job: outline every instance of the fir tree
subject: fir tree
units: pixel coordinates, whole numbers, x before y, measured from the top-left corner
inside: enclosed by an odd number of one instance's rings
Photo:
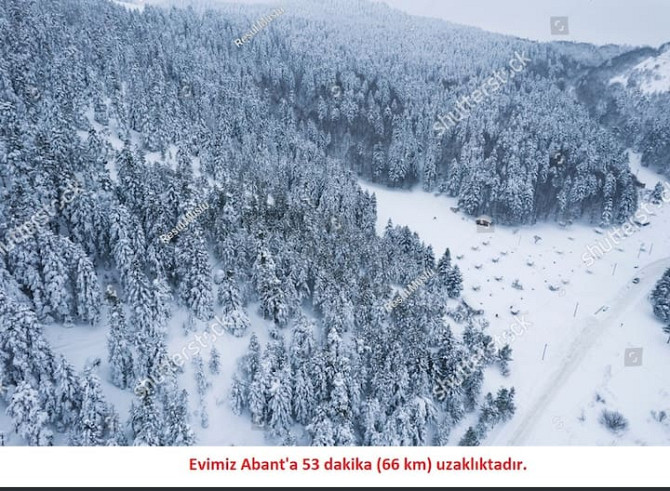
[[[19,436],[25,440],[28,445],[39,446],[50,446],[53,442],[53,434],[47,425],[49,418],[48,414],[44,411],[40,409],[39,396],[37,391],[31,387],[29,383],[25,382],[21,382],[16,388],[11,397],[7,410],[7,415],[12,418],[12,423],[14,430]]]
[[[128,388],[133,382],[135,378],[131,348],[131,344],[129,340],[129,335],[122,304],[115,291],[112,287],[108,287],[106,294],[106,298],[108,305],[109,318],[108,355],[112,383],[122,389]]]
[[[112,409],[105,400],[101,388],[99,378],[93,372],[97,363],[92,367],[87,368],[82,383],[82,404],[79,418],[70,435],[70,442],[74,445],[86,446],[103,445],[109,435],[109,431],[108,424],[113,413]]]
[[[480,442],[478,437],[475,431],[472,427],[469,427],[464,436],[459,442],[459,446],[479,446]]]
[[[447,275],[447,279],[446,286],[449,298],[456,298],[460,296],[463,287],[462,284],[462,276],[459,268],[456,264]]]
[[[220,372],[220,364],[221,366],[219,351],[213,346],[210,352],[209,368],[211,375],[218,375]]]
[[[130,425],[133,437],[133,445],[138,446],[161,446],[165,444],[165,424],[161,413],[154,400],[155,395],[146,391],[138,402],[134,400],[131,404],[130,415]]]

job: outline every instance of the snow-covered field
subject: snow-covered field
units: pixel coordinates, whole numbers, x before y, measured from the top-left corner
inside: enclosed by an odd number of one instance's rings
[[[248,311],[253,328],[244,337],[238,338],[226,333],[212,342],[202,336],[210,324],[196,320],[197,331],[186,334],[182,326],[186,319],[185,311],[176,312],[170,321],[168,351],[172,356],[183,352],[189,345],[198,347],[206,368],[211,348],[215,347],[221,356],[221,367],[219,375],[213,375],[205,368],[210,386],[207,391],[205,407],[209,420],[209,426],[203,430],[200,424],[200,412],[202,408],[198,400],[192,351],[185,350],[188,355],[183,366],[184,372],[178,376],[180,386],[188,391],[192,426],[197,435],[197,444],[217,446],[246,445],[265,445],[264,432],[253,425],[247,417],[237,416],[231,411],[228,396],[237,359],[246,352],[252,331],[256,333],[262,346],[266,343],[269,322],[256,315],[257,305],[250,305]],[[106,337],[101,329],[88,326],[76,326],[76,335],[59,325],[53,324],[45,327],[45,335],[55,352],[64,354],[78,370],[82,370],[97,357],[102,357],[99,372],[104,393],[120,414],[123,421],[127,419],[134,394],[119,389],[109,382],[108,373]],[[68,444],[65,436],[59,434],[55,444]]]
[[[512,336],[513,361],[511,375],[505,378],[493,367],[486,372],[484,391],[495,391],[500,385],[515,386],[517,393],[517,412],[511,421],[493,429],[482,445],[666,445],[670,442],[670,423],[656,421],[650,412],[670,411],[670,348],[659,321],[654,318],[647,296],[670,263],[670,203],[649,206],[654,213],[648,226],[637,227],[630,237],[607,239],[607,230],[598,231],[584,223],[563,227],[550,223],[519,227],[496,226],[492,232],[478,232],[473,218],[450,209],[457,206],[456,199],[418,191],[399,191],[361,182],[364,188],[377,194],[378,234],[382,233],[389,218],[394,224],[410,226],[440,256],[447,246],[464,274],[464,299],[473,306],[484,308],[493,336],[511,330],[521,334]],[[620,411],[629,421],[629,428],[621,435],[614,435],[597,422],[603,408]],[[633,171],[649,190],[661,177],[639,165],[639,156],[631,154]],[[597,245],[609,251],[598,258]],[[518,279],[524,290],[513,288],[512,283]],[[588,246],[595,259],[591,262]]]

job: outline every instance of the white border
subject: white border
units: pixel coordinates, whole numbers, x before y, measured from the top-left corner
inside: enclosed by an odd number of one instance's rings
[[[164,448],[130,447],[60,447],[56,448],[2,447],[0,451],[1,482],[3,486],[269,486],[311,487],[326,486],[494,486],[664,486],[668,484],[668,449],[664,447],[429,447],[417,448],[349,447],[327,448],[305,447],[190,447]],[[436,471],[436,460],[459,460],[464,457],[523,460],[526,471]],[[320,470],[244,471],[239,469],[244,458],[266,459],[290,459],[298,462],[299,469],[304,459],[320,459]],[[372,462],[372,471],[323,471],[323,464],[331,457],[335,460],[358,458]],[[190,471],[189,467],[191,458],[237,461],[236,470]],[[433,462],[431,472],[402,470],[404,458]],[[400,469],[378,472],[378,459],[398,459]]]

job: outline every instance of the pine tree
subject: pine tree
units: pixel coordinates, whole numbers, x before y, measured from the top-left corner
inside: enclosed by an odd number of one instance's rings
[[[439,446],[446,446],[448,443],[450,435],[454,425],[454,421],[450,414],[446,414],[439,424],[438,423],[437,431],[434,438],[434,445]]]
[[[247,385],[239,378],[236,372],[233,377],[229,399],[231,407],[235,415],[241,415],[245,407],[247,407],[249,403],[248,390]]]
[[[446,286],[448,283],[448,279],[451,272],[451,253],[448,247],[445,252],[438,262],[437,266],[437,270],[438,276],[440,283]]]
[[[316,446],[331,447],[335,445],[335,435],[334,426],[326,411],[321,408],[319,408],[316,415],[311,424],[306,427],[312,438],[311,445]]]
[[[49,415],[40,408],[39,397],[38,392],[34,389],[26,382],[21,382],[12,395],[7,410],[7,415],[12,418],[13,430],[30,445],[35,446],[51,446],[53,442],[53,435],[47,426]]]
[[[200,355],[196,355],[193,359],[193,365],[195,372],[196,383],[198,393],[200,397],[204,397],[204,396],[209,385],[207,381],[205,372],[203,359]]]
[[[184,303],[194,314],[199,319],[205,321],[211,318],[213,313],[213,284],[211,276],[211,268],[204,242],[199,233],[190,230],[182,232],[183,240],[180,236],[180,244],[178,248],[178,275],[180,279],[180,295]],[[195,223],[189,226],[194,227]]]
[[[110,285],[106,292],[106,298],[108,305],[109,319],[108,352],[108,359],[110,367],[111,382],[118,387],[122,389],[128,388],[133,382],[135,377],[133,364],[133,360],[129,335],[122,304],[115,291]]]
[[[72,313],[72,294],[69,283],[69,273],[66,261],[63,256],[63,248],[59,240],[49,233],[40,234],[41,251],[42,255],[42,272],[45,292],[50,314],[57,320],[69,320]]]
[[[661,182],[657,182],[653,190],[650,198],[652,202],[652,203],[657,204],[661,203],[663,199],[663,195],[664,189],[663,185]]]
[[[92,264],[84,255],[82,250],[81,257],[77,260],[75,269],[76,285],[75,291],[76,297],[76,313],[78,318],[85,322],[96,324],[100,316],[101,294],[99,283]]]
[[[249,388],[249,407],[253,424],[263,426],[266,421],[267,405],[267,400],[264,381],[262,379],[262,372],[259,371],[253,379]]]
[[[254,332],[251,336],[247,353],[243,356],[239,363],[239,369],[244,379],[250,383],[255,377],[260,367],[261,349],[256,335]]]
[[[221,322],[223,328],[232,334],[237,337],[242,337],[249,328],[250,322],[248,317],[244,310],[240,297],[239,291],[231,274],[229,274],[222,282],[219,288],[218,298],[219,302],[222,307]]]
[[[306,366],[305,364],[298,369],[294,379],[293,400],[293,413],[295,420],[301,424],[308,425],[314,410],[315,399],[314,394],[314,390],[310,375]]]
[[[651,294],[651,299],[653,307],[654,313],[661,321],[666,322],[670,321],[670,268],[663,275],[661,279],[659,280]]]
[[[211,375],[218,375],[220,372],[220,356],[218,350],[213,346],[210,352],[209,368]]]
[[[382,432],[385,425],[385,416],[381,409],[378,399],[371,399],[365,402],[362,413],[363,419],[363,433],[362,444],[368,446],[374,446],[381,445],[383,440]]]
[[[95,366],[87,368],[82,383],[82,404],[80,414],[78,420],[72,430],[70,437],[71,444],[82,446],[96,446],[104,444],[108,436],[108,425],[113,412],[112,408],[105,402],[101,388],[99,378],[93,373]]]
[[[448,274],[447,279],[447,284],[446,284],[448,296],[451,298],[458,298],[460,295],[463,287],[462,282],[462,276],[459,268],[456,264]]]
[[[508,344],[499,349],[497,355],[497,360],[500,365],[501,372],[503,376],[508,376],[510,372],[509,366],[509,362],[512,361],[512,349]]]
[[[128,444],[127,439],[122,426],[119,420],[119,416],[115,411],[107,419],[107,424],[109,437],[107,438],[106,445],[109,446],[127,446]]]
[[[71,366],[67,361],[64,356],[60,355],[57,360],[54,378],[56,382],[55,393],[57,404],[57,428],[61,431],[70,426],[78,420],[82,405],[83,394],[82,391],[82,383]]]
[[[193,446],[196,442],[196,437],[189,423],[188,396],[187,392],[183,389],[180,393],[175,386],[173,388],[164,392],[163,406],[165,411],[165,432],[164,441],[166,446]]]
[[[130,422],[133,438],[133,445],[138,446],[160,446],[164,445],[165,426],[163,416],[156,405],[154,400],[155,394],[147,392],[143,396],[139,402],[134,401],[131,403],[130,416]]]
[[[515,391],[513,387],[510,389],[502,388],[498,391],[495,404],[499,417],[499,421],[505,422],[510,419],[517,409],[514,403]]]
[[[500,416],[493,397],[491,393],[487,393],[484,402],[481,407],[481,411],[476,428],[476,432],[479,437],[485,436],[488,432],[499,420]]]
[[[478,437],[474,429],[470,426],[466,432],[463,438],[459,441],[459,446],[479,446],[480,442]]]
[[[268,405],[269,419],[269,425],[274,436],[282,436],[287,433],[292,422],[291,412],[292,400],[292,378],[289,369],[284,369],[275,377],[268,391],[269,395]]]
[[[200,402],[199,407],[200,407],[201,425],[202,428],[207,428],[209,424],[209,418],[205,401],[205,394],[207,389],[210,385],[207,381],[205,372],[203,359],[199,354],[193,358],[193,364],[194,368],[198,394]]]
[[[276,275],[276,265],[268,250],[261,249],[253,266],[253,279],[255,287],[260,297],[261,303],[261,312],[264,317],[269,319],[282,326],[288,319],[288,308],[281,282]]]

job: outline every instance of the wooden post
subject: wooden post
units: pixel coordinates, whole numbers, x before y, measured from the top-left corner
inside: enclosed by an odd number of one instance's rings
[[[574,310],[573,317],[576,317],[577,309],[578,311],[579,302],[577,302]]]
[[[542,361],[544,361],[545,356],[548,344],[547,346],[546,342],[545,344],[542,357]]]

